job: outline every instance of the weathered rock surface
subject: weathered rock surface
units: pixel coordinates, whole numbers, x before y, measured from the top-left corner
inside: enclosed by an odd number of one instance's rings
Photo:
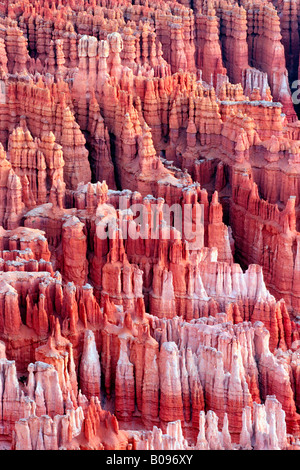
[[[279,2],[221,0],[171,1],[88,0],[84,1],[5,0],[0,3],[0,439],[5,447],[17,450],[242,450],[300,449],[300,129],[294,83],[299,73],[299,2],[290,0]]]

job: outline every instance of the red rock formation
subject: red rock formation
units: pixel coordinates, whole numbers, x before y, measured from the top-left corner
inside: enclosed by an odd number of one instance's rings
[[[239,7],[236,3],[232,10],[226,5],[224,9],[221,9],[221,23],[222,25],[220,30],[224,57],[224,64],[227,70],[229,78],[233,83],[241,83],[243,71],[248,68],[248,55],[247,32],[247,14],[243,6]]]
[[[80,387],[81,391],[87,398],[96,397],[100,397],[100,391],[101,373],[100,362],[96,346],[93,332],[86,329],[84,337],[84,343],[82,356],[80,362],[80,368],[79,372],[80,382]]]
[[[273,96],[275,100],[283,103],[288,119],[292,120],[296,120],[295,112],[291,100],[291,95],[288,84],[287,72],[285,68],[284,46],[280,42],[281,37],[280,28],[280,20],[275,8],[272,4],[263,4],[255,14],[255,10],[248,9],[248,22],[249,26],[248,33],[248,42],[250,61],[250,65],[255,67],[259,64],[262,71],[267,73]],[[259,25],[262,27],[257,29],[258,34],[254,33],[255,27]]]
[[[77,285],[82,285],[86,283],[87,277],[86,269],[87,271],[86,248],[87,250],[86,241],[86,237],[83,231],[84,224],[82,224],[76,217],[72,216],[66,220],[62,226],[62,247],[64,255],[63,264],[63,275],[66,280],[71,280]]]
[[[184,450],[299,449],[300,376],[299,371],[300,254],[299,211],[300,136],[292,85],[298,75],[299,43],[297,28],[298,3],[290,0],[274,2],[196,1],[84,1],[4,0],[0,6],[0,445],[19,450]]]
[[[219,28],[215,10],[212,9],[198,14],[196,17],[196,38],[197,50],[196,55],[197,65],[202,71],[202,77],[204,81],[215,86],[217,83],[218,75],[226,75],[226,70],[223,66],[221,46],[219,40]]]

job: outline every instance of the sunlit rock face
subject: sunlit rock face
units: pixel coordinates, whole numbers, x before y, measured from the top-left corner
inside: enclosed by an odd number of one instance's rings
[[[279,2],[220,0],[203,1],[105,0],[3,0],[0,5],[0,449],[19,450],[296,450],[300,448],[300,137],[298,90],[299,60],[298,3],[289,1]]]

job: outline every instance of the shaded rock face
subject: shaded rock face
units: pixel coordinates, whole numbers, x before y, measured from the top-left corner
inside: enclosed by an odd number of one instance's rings
[[[300,209],[300,127],[294,107],[292,82],[299,76],[298,2],[173,1],[85,1],[3,0],[0,7],[0,437],[4,447],[16,450],[277,450],[300,449]]]

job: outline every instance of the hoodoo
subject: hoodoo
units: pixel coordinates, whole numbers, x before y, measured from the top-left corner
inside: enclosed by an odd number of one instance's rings
[[[300,5],[299,1],[225,0],[0,0],[0,450],[111,450],[107,464],[140,466],[140,453],[124,455],[116,451],[285,450],[300,450],[300,136],[299,105]]]

